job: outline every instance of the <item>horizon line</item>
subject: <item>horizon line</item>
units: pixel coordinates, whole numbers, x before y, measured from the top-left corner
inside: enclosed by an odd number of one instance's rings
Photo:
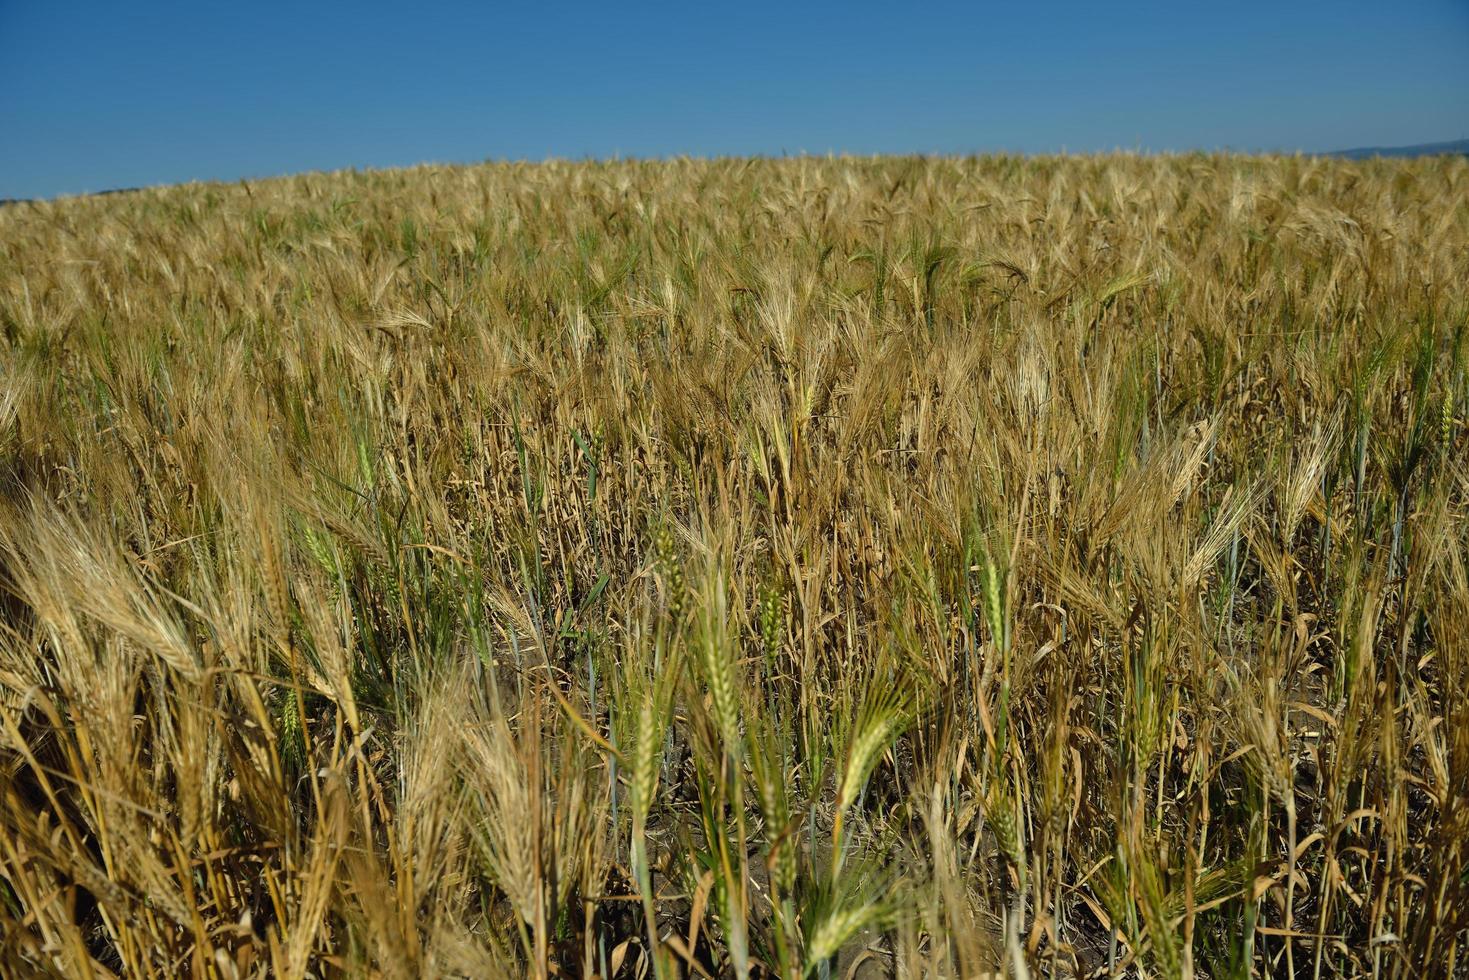
[[[1052,151],[1027,151],[1000,149],[955,152],[929,151],[875,152],[834,151],[797,151],[701,154],[697,153],[593,154],[577,157],[553,154],[537,157],[490,156],[476,160],[421,160],[410,163],[381,165],[349,165],[223,178],[211,177],[63,193],[39,197],[0,197],[0,206],[106,196],[186,187],[246,185],[301,177],[346,174],[372,174],[428,168],[467,168],[491,165],[519,165],[701,162],[708,163],[744,160],[872,160],[883,159],[966,160],[1017,157],[1030,159],[1132,157],[1140,158],[1203,157],[1294,158],[1332,158],[1365,163],[1374,159],[1397,160],[1439,156],[1469,156],[1469,137],[1399,145],[1373,145],[1328,150],[1278,149],[1239,150],[1226,147],[1175,149],[1114,148],[1109,150],[1071,151],[1064,148]]]

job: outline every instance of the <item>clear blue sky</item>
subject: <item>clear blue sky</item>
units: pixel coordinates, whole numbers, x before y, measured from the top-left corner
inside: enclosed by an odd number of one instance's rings
[[[195,3],[0,0],[0,197],[30,197],[199,179],[233,179],[310,170],[508,158],[811,153],[1151,150],[1207,148],[1314,150],[1438,141],[1469,136],[1469,0],[1201,2],[988,2],[967,4],[663,3]]]

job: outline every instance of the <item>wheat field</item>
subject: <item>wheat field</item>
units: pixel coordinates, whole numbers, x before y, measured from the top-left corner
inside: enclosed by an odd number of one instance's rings
[[[185,186],[0,207],[0,973],[8,976],[1111,977],[1450,977],[1469,968],[1469,162],[1120,155],[1064,158],[869,158],[514,164],[321,174],[250,183]]]

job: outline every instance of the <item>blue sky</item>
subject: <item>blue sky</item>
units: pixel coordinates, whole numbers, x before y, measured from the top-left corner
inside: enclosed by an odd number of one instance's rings
[[[1400,0],[1396,2],[1148,2],[908,4],[741,3],[150,3],[0,0],[0,197],[42,196],[199,179],[229,180],[310,170],[509,158],[816,153],[1150,150],[1205,148],[1313,150],[1437,141],[1469,136],[1469,0]]]

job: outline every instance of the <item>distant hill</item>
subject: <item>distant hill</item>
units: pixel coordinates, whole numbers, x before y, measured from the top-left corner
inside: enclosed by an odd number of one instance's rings
[[[131,192],[143,189],[135,187],[122,187],[105,189],[100,191],[84,192],[73,195],[63,195],[63,196],[86,197],[104,196]],[[26,203],[31,203],[44,199],[28,198],[0,198],[0,206],[12,205]]]
[[[1333,151],[1323,155],[1359,160],[1380,157],[1406,158],[1437,155],[1469,155],[1469,138],[1454,141],[1394,147],[1370,147]]]

